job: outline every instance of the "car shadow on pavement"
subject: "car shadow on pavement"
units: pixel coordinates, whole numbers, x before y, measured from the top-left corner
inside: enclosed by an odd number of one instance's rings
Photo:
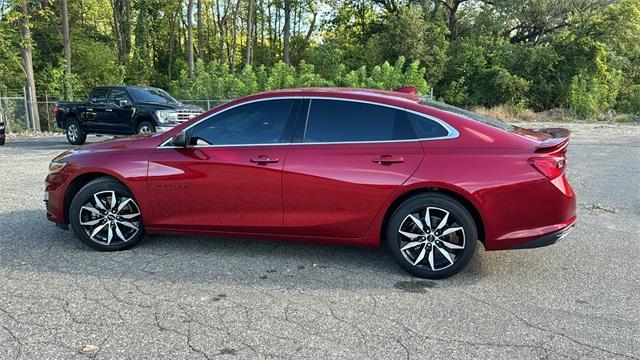
[[[252,287],[289,287],[305,289],[343,288],[341,289],[394,287],[411,293],[433,287],[445,288],[465,287],[478,282],[486,275],[480,249],[466,270],[450,279],[431,282],[412,277],[401,269],[390,254],[383,249],[249,239],[231,239],[150,234],[137,246],[131,250],[115,252],[98,252],[82,244],[71,231],[58,228],[44,218],[44,212],[37,209],[0,213],[0,222],[5,230],[0,235],[0,268],[23,271],[58,273],[133,281],[144,280],[176,283],[245,285]]]

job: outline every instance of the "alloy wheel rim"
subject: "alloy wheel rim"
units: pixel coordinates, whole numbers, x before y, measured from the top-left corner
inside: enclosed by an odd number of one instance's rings
[[[145,125],[146,126],[142,126],[139,131],[139,134],[146,134],[151,133],[151,131],[150,127]]]
[[[406,260],[414,266],[433,271],[441,271],[455,264],[460,257],[465,248],[465,236],[464,229],[449,211],[436,207],[426,207],[415,211],[406,216],[402,222],[398,231],[398,240],[400,251]]]
[[[100,244],[109,246],[128,242],[139,232],[141,224],[141,214],[138,206],[132,198],[119,194],[114,191],[109,190],[95,193],[92,198],[81,207],[79,215],[80,225],[90,239]]]
[[[70,125],[67,131],[68,131],[68,136],[70,140],[74,141],[76,140],[78,135],[78,131],[77,127],[73,124],[71,125]]]

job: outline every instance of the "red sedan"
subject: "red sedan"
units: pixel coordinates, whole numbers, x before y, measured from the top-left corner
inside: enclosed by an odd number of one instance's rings
[[[163,233],[282,239],[373,246],[384,244],[403,268],[417,277],[441,278],[453,275],[468,265],[479,240],[487,250],[540,247],[551,244],[566,236],[576,219],[574,193],[565,176],[568,131],[561,129],[526,130],[412,94],[360,89],[292,89],[253,95],[222,105],[165,133],[95,143],[61,154],[52,161],[46,183],[47,218],[63,227],[69,226],[84,243],[98,250],[124,250],[138,244],[146,233]]]

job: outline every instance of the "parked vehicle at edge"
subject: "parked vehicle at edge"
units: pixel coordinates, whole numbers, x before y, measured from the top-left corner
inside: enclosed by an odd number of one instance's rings
[[[58,128],[65,129],[67,140],[74,145],[81,145],[85,143],[87,134],[131,135],[166,131],[202,113],[202,108],[182,104],[162,89],[150,87],[128,86],[97,86],[92,91],[86,102],[57,102],[54,112]]]
[[[129,249],[140,242],[146,233],[167,233],[284,239],[370,246],[385,245],[404,269],[416,276],[438,279],[452,275],[464,268],[473,256],[478,240],[488,250],[540,247],[554,243],[566,235],[576,219],[575,195],[565,175],[569,131],[562,129],[526,130],[410,94],[360,89],[291,89],[249,96],[223,105],[162,134],[92,144],[61,154],[52,161],[46,183],[47,218],[63,227],[69,225],[82,242],[95,249],[105,251]]]
[[[4,118],[2,113],[0,113],[0,146],[4,145],[6,140],[6,136],[5,131],[6,133]]]

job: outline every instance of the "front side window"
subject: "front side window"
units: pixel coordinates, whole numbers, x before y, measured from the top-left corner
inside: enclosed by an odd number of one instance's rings
[[[131,95],[136,102],[144,102],[162,104],[179,104],[179,101],[174,98],[164,90],[156,88],[148,88],[130,87],[128,89]]]
[[[323,142],[356,142],[402,140],[415,139],[415,133],[404,111],[388,107],[373,104],[342,100],[313,99],[309,111],[304,138],[304,143]]]
[[[295,101],[288,99],[278,100],[260,101],[239,106],[214,115],[195,126],[191,135],[191,145],[244,145],[280,143]]]
[[[90,101],[93,104],[105,104],[106,102],[107,97],[109,93],[109,89],[107,88],[97,88],[93,90]]]

